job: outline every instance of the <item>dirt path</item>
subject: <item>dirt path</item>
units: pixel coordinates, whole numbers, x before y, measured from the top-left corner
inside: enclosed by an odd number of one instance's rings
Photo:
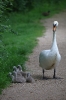
[[[44,21],[42,20],[43,23],[46,28],[46,31],[45,36],[43,36],[37,39],[39,40],[38,43],[37,47],[35,48],[33,52],[29,57],[28,63],[27,61],[26,64],[27,67],[31,72],[33,76],[36,80],[36,82],[34,83],[17,84],[13,84],[9,87],[3,91],[2,95],[0,96],[0,100],[66,100],[66,13],[65,11],[61,13],[56,15],[55,16]],[[56,68],[57,72],[56,73],[57,77],[60,77],[60,79],[52,79],[53,75],[53,70],[50,70],[45,72],[45,76],[49,77],[49,79],[47,80],[42,80],[42,70],[39,66],[39,53],[44,49],[49,49],[51,47],[52,39],[52,25],[54,20],[57,20],[59,23],[59,25],[57,29],[57,41],[60,53],[62,57],[62,59],[59,66]]]

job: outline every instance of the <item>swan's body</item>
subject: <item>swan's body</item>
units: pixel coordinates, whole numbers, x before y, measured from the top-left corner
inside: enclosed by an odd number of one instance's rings
[[[56,27],[58,26],[58,22],[56,21],[54,21],[53,26],[53,37],[52,46],[50,50],[44,50],[40,53],[39,57],[39,61],[41,68],[42,66],[43,72],[43,79],[44,77],[44,69],[49,70],[53,68],[54,68],[54,76],[53,76],[55,79],[55,68],[59,63],[61,59],[61,56],[60,56],[57,44],[56,39]]]

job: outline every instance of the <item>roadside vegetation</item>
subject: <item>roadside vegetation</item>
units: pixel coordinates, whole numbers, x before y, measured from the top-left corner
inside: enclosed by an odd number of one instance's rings
[[[12,71],[13,66],[17,66],[18,64],[22,65],[22,69],[25,70],[26,70],[27,65],[26,67],[24,66],[25,62],[26,61],[28,60],[28,56],[32,51],[35,46],[36,46],[37,42],[37,37],[39,37],[43,35],[43,30],[45,30],[44,25],[43,27],[39,20],[44,19],[50,17],[55,14],[60,12],[64,9],[66,8],[65,4],[66,4],[64,1],[60,0],[33,0],[35,1],[29,0],[1,0],[0,3],[0,93],[1,93],[3,88],[8,87],[11,82],[10,77],[9,79],[8,74],[11,70]],[[50,15],[48,16],[43,16],[42,14],[43,12],[47,12],[48,10],[50,11]]]

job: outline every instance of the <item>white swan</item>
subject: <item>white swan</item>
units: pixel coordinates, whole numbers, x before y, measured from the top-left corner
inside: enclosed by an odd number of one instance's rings
[[[55,73],[56,72],[55,68],[59,63],[61,59],[61,54],[60,56],[59,52],[56,39],[56,29],[58,25],[58,22],[56,21],[54,21],[53,26],[53,38],[52,45],[50,50],[44,50],[40,53],[39,57],[39,61],[41,68],[42,66],[43,72],[43,78],[45,78],[44,75],[44,69],[49,70],[53,68],[54,68],[54,73],[53,78],[56,78]]]

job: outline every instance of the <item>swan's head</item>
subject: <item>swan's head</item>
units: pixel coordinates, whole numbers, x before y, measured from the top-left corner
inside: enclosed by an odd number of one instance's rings
[[[53,31],[56,31],[56,29],[58,25],[58,21],[54,21],[53,24]]]

